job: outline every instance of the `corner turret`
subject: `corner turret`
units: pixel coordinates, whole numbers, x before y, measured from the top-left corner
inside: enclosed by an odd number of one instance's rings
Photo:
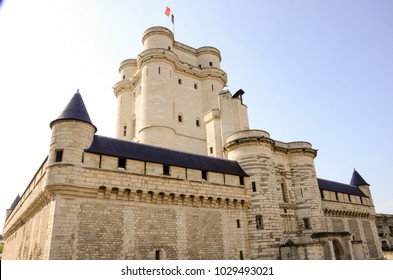
[[[370,189],[370,184],[368,184],[358,172],[354,169],[350,183],[350,185],[356,186],[357,187],[368,197],[370,201],[370,205],[374,206]]]
[[[82,98],[78,90],[67,105],[58,118],[52,121],[50,124],[52,131],[51,145],[48,160],[50,166],[54,164],[80,164],[82,159],[84,150],[88,148],[91,144],[95,133],[97,129],[91,121]]]

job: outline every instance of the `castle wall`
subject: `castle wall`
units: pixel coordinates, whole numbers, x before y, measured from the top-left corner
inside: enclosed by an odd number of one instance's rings
[[[155,259],[158,253],[162,259],[239,259],[241,250],[244,258],[249,258],[246,214],[248,190],[240,185],[238,176],[208,172],[208,180],[201,180],[201,171],[176,167],[170,167],[170,175],[162,177],[162,165],[158,164],[127,161],[125,170],[116,169],[117,158],[86,153],[84,164],[73,169],[80,169],[82,181],[75,181],[79,185],[53,185],[48,188],[56,195],[56,205],[50,259]],[[72,178],[75,170],[62,171]],[[97,167],[101,156],[101,168]]]
[[[324,210],[326,226],[329,232],[349,232],[351,236],[351,241],[356,249],[354,256],[357,259],[382,259],[383,255],[379,241],[377,238],[377,230],[375,220],[375,208],[369,205],[360,204],[360,201],[351,200],[354,202],[337,201],[322,199],[322,205]]]
[[[47,259],[49,255],[50,242],[52,234],[51,233],[54,210],[54,204],[49,193],[45,190],[45,186],[47,177],[46,169],[47,165],[47,160],[45,160],[20,198],[19,202],[6,219],[3,232],[4,240],[4,249],[2,259]]]
[[[246,258],[248,254],[247,239],[245,227],[238,230],[236,220],[240,219],[246,225],[245,211],[233,209],[203,207],[169,204],[153,197],[153,203],[148,196],[145,201],[141,201],[117,200],[110,198],[96,198],[73,199],[67,198],[59,198],[56,213],[61,217],[55,224],[54,237],[50,259],[140,259],[144,260],[155,259],[157,250],[161,259],[239,259],[241,250]]]

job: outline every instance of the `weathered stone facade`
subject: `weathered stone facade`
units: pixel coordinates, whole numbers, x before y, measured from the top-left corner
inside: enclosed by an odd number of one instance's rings
[[[117,139],[96,135],[97,128],[92,124],[79,93],[75,95],[58,119],[51,122],[52,138],[48,156],[21,197],[8,211],[4,229],[4,259],[343,259],[382,259],[382,253],[378,239],[374,208],[369,186],[357,173],[350,186],[316,178],[314,162],[317,152],[308,142],[285,143],[272,139],[266,131],[249,129],[247,109],[242,100],[243,91],[239,90],[234,95],[223,89],[226,83],[226,73],[220,69],[221,54],[213,47],[192,48],[174,40],[172,32],[162,27],[154,27],[147,30],[143,37],[144,51],[135,59],[128,59],[122,62],[119,69],[121,80],[113,88],[118,101]]]
[[[393,215],[385,214],[376,214],[376,221],[379,240],[383,250],[386,251],[393,251]]]

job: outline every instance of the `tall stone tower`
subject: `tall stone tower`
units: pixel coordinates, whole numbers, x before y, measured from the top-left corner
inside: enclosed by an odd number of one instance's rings
[[[232,96],[228,91],[223,91],[227,81],[227,74],[220,68],[221,56],[219,50],[213,47],[203,47],[196,49],[175,41],[173,32],[163,27],[152,27],[145,32],[142,40],[144,51],[135,59],[124,60],[120,65],[119,71],[121,80],[114,87],[114,92],[118,100],[117,131],[117,138],[194,153],[219,157],[223,157],[222,148],[226,136],[238,130],[248,129],[248,120],[246,106],[242,105],[240,94]]]
[[[279,259],[295,257],[285,250],[287,245],[311,243],[310,233],[324,231],[322,206],[319,197],[319,190],[313,160],[317,153],[308,142],[298,142],[284,143],[271,139],[269,133],[261,130],[249,130],[238,132],[227,137],[224,149],[228,158],[237,161],[250,177],[251,184],[251,204],[247,212],[247,216],[249,228],[250,252],[251,259],[269,259],[274,258]],[[322,256],[322,248],[314,249],[316,255]],[[298,255],[294,258],[304,258]]]

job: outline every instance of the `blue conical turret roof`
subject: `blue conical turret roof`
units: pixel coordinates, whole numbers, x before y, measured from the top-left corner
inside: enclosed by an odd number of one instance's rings
[[[10,209],[14,209],[18,203],[20,199],[20,195],[18,194],[14,200],[10,207]]]
[[[56,121],[63,120],[76,120],[80,121],[85,122],[91,125],[95,128],[95,132],[97,129],[93,124],[91,121],[82,98],[79,92],[79,90],[77,90],[77,91],[57,119],[53,120],[50,124],[51,129],[53,125]]]
[[[360,186],[365,185],[370,186],[362,177],[358,172],[354,169],[350,183],[352,185],[356,186]]]

